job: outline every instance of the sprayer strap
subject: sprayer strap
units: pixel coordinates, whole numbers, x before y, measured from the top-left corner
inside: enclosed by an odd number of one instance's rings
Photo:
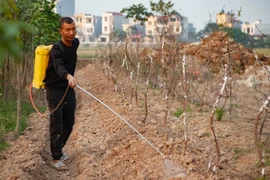
[[[59,47],[62,53],[64,53],[64,48],[61,41],[58,41],[54,44],[59,45]]]

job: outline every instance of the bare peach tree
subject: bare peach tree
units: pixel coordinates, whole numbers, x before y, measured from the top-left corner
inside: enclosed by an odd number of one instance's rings
[[[176,11],[172,10],[172,9],[174,5],[171,1],[165,2],[161,0],[157,3],[150,1],[150,6],[152,11],[160,15],[160,16],[158,20],[160,21],[161,27],[157,27],[157,31],[160,33],[159,38],[160,36],[161,62],[163,69],[163,83],[164,95],[166,104],[165,107],[165,111],[164,124],[166,124],[168,116],[168,105],[169,107],[168,96],[169,92],[168,87],[168,67],[166,66],[165,59],[165,42],[168,36],[167,35],[169,31],[170,28],[168,22],[169,22],[169,18],[174,14],[176,14]],[[128,8],[126,8],[122,9],[121,13],[127,13],[126,18],[133,18],[136,20],[134,21],[139,21],[143,24],[144,22],[148,20],[149,17],[154,15],[152,13],[147,11],[147,7],[146,9],[142,4],[137,4],[139,5],[133,5]]]
[[[137,73],[135,85],[135,98],[136,106],[138,106],[138,84],[140,72],[140,62],[138,62],[137,69]]]
[[[260,165],[261,169],[262,167],[261,174],[264,178],[265,174],[265,158],[264,153],[265,143],[269,137],[265,138],[267,139],[265,140],[262,139],[263,134],[263,130],[265,125],[268,118],[269,112],[269,108],[270,98],[269,94],[263,93],[261,89],[260,89],[258,89],[258,85],[261,88],[263,83],[264,82],[259,82],[255,79],[254,78],[253,87],[257,93],[258,92],[263,95],[264,98],[266,98],[263,104],[260,108],[255,121],[254,126],[254,142],[257,149],[258,157]],[[256,60],[262,67],[268,78],[268,82],[269,80],[270,75],[270,71],[269,67],[264,64],[265,63],[261,61],[257,52],[254,48],[253,51],[253,53]],[[263,36],[265,36],[263,32],[256,26],[256,27],[262,35]],[[265,114],[265,115],[263,118],[262,115]],[[259,122],[262,121],[261,123]]]
[[[144,94],[145,100],[144,99],[145,107],[145,112],[144,121],[146,121],[148,114],[148,93],[149,81],[151,77],[152,73],[153,65],[153,58],[150,56],[149,55],[150,61],[149,72],[148,76],[146,80],[146,89]]]
[[[270,97],[269,95],[267,99],[261,107],[257,116],[255,123],[254,138],[255,144],[257,148],[258,155],[260,164],[263,168],[262,172],[265,172],[264,171],[264,166],[265,164],[263,158],[263,154],[262,150],[263,146],[261,142],[260,141],[260,137],[262,132],[259,133],[259,129],[258,127],[261,116],[264,111],[267,113],[268,113],[268,110],[270,101]],[[265,175],[263,173],[261,174]]]
[[[227,64],[225,64],[224,71],[223,83],[218,96],[213,106],[210,117],[209,122],[209,124],[213,139],[215,144],[216,152],[216,161],[215,163],[209,162],[209,172],[210,172],[214,173],[217,167],[218,165],[219,167],[220,154],[220,150],[219,145],[215,131],[214,126],[214,115],[216,111],[216,108],[219,102],[219,101],[223,94],[225,90],[228,79],[229,79],[228,74]]]
[[[229,116],[230,120],[232,116],[232,111],[233,93],[233,85],[234,81],[233,76],[233,68],[236,67],[235,64],[236,62],[232,60],[231,47],[232,46],[231,42],[233,42],[233,40],[231,36],[233,27],[235,23],[239,22],[237,18],[241,16],[241,8],[239,9],[236,14],[234,11],[232,11],[227,15],[229,15],[228,19],[230,20],[224,24],[219,24],[221,27],[229,29],[227,36],[228,40],[227,46],[228,58],[227,62],[228,66],[229,86],[229,96],[226,97],[226,102],[228,97],[229,99]],[[219,15],[223,15],[224,13],[224,9],[222,9],[222,10],[219,14]]]
[[[186,60],[185,53],[182,60],[182,69],[183,73],[182,71],[183,91],[183,96],[184,94],[183,101],[183,116],[184,132],[184,142],[183,151],[182,155],[184,155],[186,151],[188,139],[188,126],[186,118],[186,110],[187,94],[187,88],[186,71]]]

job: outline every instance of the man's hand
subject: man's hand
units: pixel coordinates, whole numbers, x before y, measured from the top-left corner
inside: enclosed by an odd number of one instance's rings
[[[73,88],[76,87],[76,83],[77,84],[76,80],[72,75],[68,74],[66,78],[67,78],[69,87]]]

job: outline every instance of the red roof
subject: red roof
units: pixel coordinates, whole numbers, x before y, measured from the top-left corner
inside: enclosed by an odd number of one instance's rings
[[[133,34],[129,37],[132,38],[141,38],[141,34]]]

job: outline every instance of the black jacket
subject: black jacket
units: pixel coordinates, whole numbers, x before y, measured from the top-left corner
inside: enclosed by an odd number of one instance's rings
[[[67,74],[71,74],[73,76],[75,71],[77,59],[77,51],[79,44],[79,39],[75,38],[72,43],[71,47],[66,46],[62,41],[57,42],[55,43],[50,51],[50,54],[48,66],[46,70],[46,76],[44,80],[46,89],[52,89],[65,90],[68,85],[68,81],[66,79]]]

